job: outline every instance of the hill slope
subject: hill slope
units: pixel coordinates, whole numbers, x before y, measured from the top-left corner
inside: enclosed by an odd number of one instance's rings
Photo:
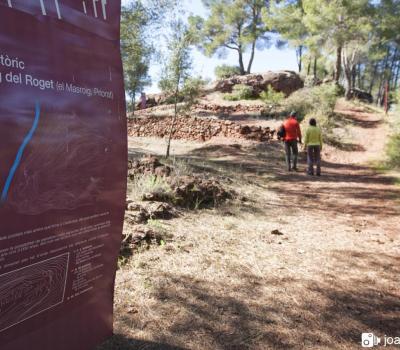
[[[179,218],[160,223],[174,237],[166,244],[138,252],[118,273],[116,291],[116,336],[100,349],[360,349],[361,332],[373,332],[377,335],[398,336],[400,303],[399,281],[400,267],[400,235],[398,229],[400,210],[400,189],[393,184],[394,179],[377,173],[367,165],[369,161],[381,158],[387,132],[384,116],[353,105],[341,104],[337,108],[346,127],[347,142],[340,148],[326,147],[324,151],[323,175],[320,179],[306,176],[303,158],[300,173],[285,173],[281,145],[277,142],[262,144],[224,140],[215,140],[201,144],[176,142],[177,153],[191,164],[218,176],[228,177],[241,198],[215,209],[183,213]],[[163,143],[154,139],[131,139],[131,153],[138,154],[150,145],[153,154],[164,149]]]

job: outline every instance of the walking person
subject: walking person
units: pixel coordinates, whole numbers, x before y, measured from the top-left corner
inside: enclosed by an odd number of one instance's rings
[[[144,92],[141,93],[140,104],[140,109],[142,110],[147,108],[147,100],[146,93]]]
[[[306,132],[304,143],[304,146],[307,152],[308,175],[314,175],[314,167],[316,164],[316,175],[321,177],[321,154],[323,142],[322,141],[322,133],[320,129],[317,125],[316,119],[311,118],[309,122],[309,126]]]
[[[287,171],[293,171],[291,170],[298,171],[297,165],[298,157],[298,141],[301,145],[302,141],[302,137],[301,133],[300,126],[297,120],[297,113],[293,110],[288,118],[284,123],[283,126],[285,133],[284,139],[286,159]]]

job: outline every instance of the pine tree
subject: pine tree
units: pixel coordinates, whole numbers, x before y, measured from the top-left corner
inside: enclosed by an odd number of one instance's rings
[[[121,14],[121,49],[124,68],[124,73],[125,87],[128,94],[131,99],[132,110],[134,113],[136,94],[140,92],[143,88],[151,83],[149,75],[149,69],[150,59],[153,51],[151,45],[146,40],[145,32],[148,22],[148,18],[144,7],[140,1],[123,8]]]
[[[250,73],[254,59],[256,48],[262,49],[270,44],[270,40],[261,16],[262,9],[268,4],[268,1],[262,0],[203,0],[203,3],[209,11],[209,17],[205,19],[199,16],[191,16],[189,20],[191,31],[195,36],[198,45],[207,56],[211,56],[217,54],[221,57],[229,50],[237,51],[238,57],[238,64],[242,75]],[[250,57],[247,66],[244,61],[244,53],[250,48]]]
[[[308,30],[304,23],[304,15],[303,0],[284,0],[282,1],[272,1],[270,7],[263,10],[263,19],[267,26],[276,32],[280,34],[281,38],[288,42],[290,46],[295,47],[299,73],[301,72],[303,67],[303,58],[306,48],[306,40],[309,35]]]
[[[348,58],[353,57],[354,52],[349,55],[349,47],[356,47],[355,43],[362,45],[368,41],[368,31],[371,21],[371,13],[372,7],[368,0],[303,0],[304,12],[305,10],[304,23],[313,37],[317,37],[321,43],[325,48],[331,47],[335,49],[336,62],[335,67],[335,82],[339,84],[342,71],[342,63],[343,53]],[[349,65],[353,65],[353,60]]]
[[[166,64],[163,69],[162,76],[159,85],[162,91],[173,98],[174,108],[174,114],[172,120],[167,143],[166,158],[170,157],[170,151],[171,141],[175,128],[176,120],[179,113],[178,105],[181,92],[190,78],[190,73],[192,69],[192,61],[190,49],[193,42],[193,39],[187,27],[180,18],[170,22],[170,34],[167,38]]]

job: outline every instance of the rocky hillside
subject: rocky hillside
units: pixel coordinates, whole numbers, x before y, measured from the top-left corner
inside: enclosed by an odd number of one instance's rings
[[[275,72],[270,71],[260,74],[252,74],[241,76],[234,76],[230,78],[218,80],[207,86],[203,92],[203,96],[215,93],[231,93],[235,85],[246,85],[251,87],[253,97],[255,98],[259,97],[260,93],[270,87],[277,92],[282,92],[287,96],[304,87],[304,82],[298,74],[292,71],[279,71]],[[146,105],[147,109],[154,107],[168,104],[168,96],[161,93],[159,94],[150,94],[146,96]],[[141,108],[141,103],[138,103],[136,107],[139,111]]]

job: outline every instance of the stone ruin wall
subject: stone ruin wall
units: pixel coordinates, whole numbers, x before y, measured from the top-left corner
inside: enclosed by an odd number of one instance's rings
[[[214,137],[225,137],[261,141],[267,141],[272,139],[275,131],[270,129],[269,127],[251,126],[239,124],[238,122],[221,120],[211,118],[191,117],[178,117],[175,122],[174,132],[171,138],[176,139],[203,141],[207,141]],[[136,137],[157,137],[161,138],[168,137],[172,122],[172,117],[147,117],[143,118],[133,118],[128,120],[128,135]]]

